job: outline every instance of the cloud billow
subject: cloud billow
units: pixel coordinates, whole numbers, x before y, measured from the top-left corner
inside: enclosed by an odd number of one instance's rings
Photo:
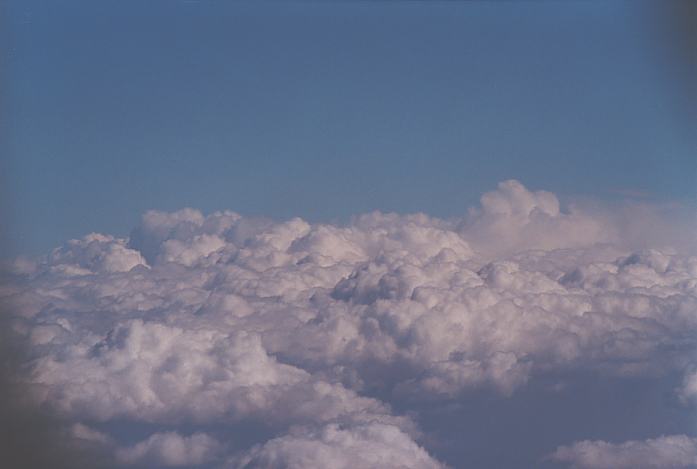
[[[11,306],[13,328],[30,343],[30,376],[27,385],[33,400],[83,429],[93,443],[107,449],[120,465],[236,467],[445,467],[434,438],[419,427],[419,412],[428,406],[455,403],[483,390],[504,400],[552,376],[579,373],[622,380],[682,377],[671,398],[677,406],[694,407],[697,317],[697,258],[692,245],[669,233],[686,228],[666,225],[664,240],[651,227],[644,238],[634,234],[638,221],[625,222],[637,207],[562,210],[554,193],[530,191],[517,181],[505,181],[462,219],[441,220],[424,215],[364,214],[346,225],[312,224],[297,218],[282,222],[243,217],[233,212],[217,212],[207,216],[189,208],[172,213],[147,212],[128,240],[94,233],[71,241],[37,262],[19,261],[2,293],[4,303]],[[668,444],[681,444],[687,456],[675,459],[675,468],[694,465],[694,440],[684,435],[653,435],[658,439],[614,445],[599,443],[590,440],[550,448],[546,460],[586,467],[611,467],[594,461],[636,461]],[[252,421],[266,429],[262,438],[244,446],[228,440],[224,428],[243,428]],[[159,429],[136,443],[108,433],[111,421]],[[661,206],[639,208],[660,221]]]

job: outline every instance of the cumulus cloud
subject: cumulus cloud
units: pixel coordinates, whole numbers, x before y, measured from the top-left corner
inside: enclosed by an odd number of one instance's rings
[[[119,445],[115,439],[107,434],[82,423],[76,423],[71,426],[66,433],[71,437],[73,447],[77,448],[97,450],[104,454],[110,454],[113,463],[126,466],[149,467],[199,466],[218,460],[224,449],[224,445],[210,435],[200,432],[185,436],[173,431],[153,433],[145,439],[130,445]]]
[[[111,236],[92,233],[78,240],[71,240],[66,245],[51,252],[47,264],[51,270],[69,275],[83,275],[95,272],[103,272],[107,273],[118,272],[126,272],[138,265],[147,265],[140,252],[127,248],[124,240],[115,238]]]
[[[184,437],[174,432],[152,434],[149,438],[130,447],[120,448],[116,451],[116,459],[126,464],[146,464],[150,466],[187,466],[200,465],[215,459],[220,451],[220,443],[209,435],[198,433]]]
[[[681,399],[685,402],[693,401],[692,402],[697,401],[697,369],[693,368],[686,372],[684,376],[683,382],[678,391]]]
[[[68,420],[100,422],[122,421],[171,429],[118,453],[121,459],[166,461],[166,453],[204,445],[173,433],[178,428],[243,428],[251,422],[265,429],[253,449],[236,446],[230,459],[245,457],[248,465],[295,467],[312,457],[344,464],[350,454],[365,454],[364,467],[378,463],[366,455],[409,454],[410,467],[434,467],[439,463],[420,446],[428,437],[418,429],[418,408],[428,402],[454,402],[479,389],[504,399],[547,377],[581,372],[620,379],[685,376],[677,395],[684,404],[694,397],[694,358],[697,345],[697,259],[684,244],[637,247],[636,237],[626,240],[621,216],[611,217],[607,211],[562,208],[553,193],[529,190],[517,181],[507,181],[482,197],[481,204],[462,219],[440,220],[422,214],[404,215],[373,213],[360,216],[347,225],[312,224],[297,218],[281,222],[243,217],[230,211],[205,215],[191,208],[172,213],[149,211],[127,239],[94,234],[67,243],[42,259],[16,263],[0,293],[3,303],[12,306],[12,327],[31,344],[31,397]]]
[[[697,438],[691,438],[685,435],[673,435],[638,441],[629,441],[618,444],[614,444],[603,441],[581,441],[569,446],[561,446],[549,457],[554,460],[571,464],[572,467],[582,469],[618,469],[629,468],[633,469],[668,468],[687,468],[697,466]]]
[[[365,414],[377,416],[390,413],[385,405],[372,399],[358,396],[338,383],[333,384],[314,378],[304,370],[279,363],[266,353],[258,336],[245,332],[221,334],[211,330],[193,331],[133,320],[114,329],[103,339],[88,346],[82,343],[66,349],[67,360],[58,360],[52,356],[40,358],[35,369],[36,382],[45,392],[43,399],[53,404],[63,413],[105,421],[117,417],[123,417],[151,422],[164,422],[228,420],[233,421],[256,415],[268,422],[290,419],[294,422],[360,418]]]
[[[444,467],[428,455],[426,451],[413,442],[409,437],[394,426],[372,423],[349,428],[342,428],[334,424],[328,425],[316,431],[297,431],[290,435],[270,440],[263,445],[252,449],[239,460],[234,462],[234,466],[242,468],[274,468],[301,469],[310,467],[344,469],[354,468],[359,469],[379,468],[392,469],[439,469]]]
[[[568,248],[591,245],[595,243],[612,242],[618,240],[617,228],[572,206],[567,214],[560,210],[560,203],[555,195],[546,191],[530,191],[516,180],[508,180],[500,183],[495,191],[485,193],[481,198],[481,207],[470,210],[470,216],[463,224],[461,228],[463,235],[474,240],[479,249],[489,255],[503,254],[528,249],[548,249]]]

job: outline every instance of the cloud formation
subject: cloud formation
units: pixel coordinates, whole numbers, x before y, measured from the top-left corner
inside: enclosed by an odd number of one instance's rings
[[[551,459],[569,463],[575,468],[586,469],[617,469],[684,468],[697,466],[697,438],[691,438],[684,435],[675,435],[673,436],[663,436],[642,441],[629,441],[618,444],[613,444],[603,441],[581,441],[569,446],[560,447],[551,455]]]
[[[346,469],[355,468],[359,469],[376,468],[396,469],[401,468],[428,469],[439,469],[443,466],[430,457],[424,449],[415,444],[409,437],[394,426],[375,423],[371,423],[347,428],[341,428],[335,424],[328,425],[318,430],[302,431],[271,440],[261,446],[253,448],[235,464],[245,468],[277,468],[300,469],[308,467]]]
[[[253,467],[347,467],[389,467],[439,467],[438,457],[425,451],[429,438],[418,429],[418,410],[430,402],[455,402],[480,389],[505,399],[545,377],[582,372],[622,379],[683,375],[683,384],[673,391],[680,405],[693,405],[697,312],[697,260],[690,244],[657,242],[651,229],[649,241],[626,235],[625,215],[609,216],[610,210],[561,209],[557,197],[546,191],[530,191],[517,181],[505,181],[463,219],[441,220],[422,214],[405,215],[372,213],[357,217],[348,225],[311,224],[297,218],[282,222],[246,218],[232,212],[217,212],[207,216],[189,208],[172,213],[147,212],[127,240],[94,233],[69,242],[37,262],[18,262],[2,292],[3,302],[12,306],[13,329],[31,343],[31,395],[36,402],[69,420],[107,424],[117,420],[167,429],[131,446],[118,443],[117,461],[171,465],[226,464]],[[208,432],[209,428],[243,428],[251,422],[263,428],[260,439],[245,447]],[[556,460],[582,464],[568,455],[584,454],[576,445],[558,449]],[[203,429],[186,437],[176,430],[182,427]]]
[[[128,465],[135,464],[143,464],[159,466],[199,466],[216,458],[220,448],[220,443],[213,438],[203,433],[197,433],[190,436],[184,437],[174,432],[166,432],[164,433],[155,433],[145,440],[130,447],[120,448],[115,452],[117,460]]]

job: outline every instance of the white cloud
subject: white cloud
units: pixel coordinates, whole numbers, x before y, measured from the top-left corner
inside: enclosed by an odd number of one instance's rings
[[[86,275],[96,272],[126,272],[138,265],[146,265],[145,260],[138,251],[126,247],[124,241],[110,236],[92,233],[79,240],[71,240],[62,247],[54,250],[50,255],[47,263],[51,270],[70,275]]]
[[[120,325],[111,331],[105,338],[94,343],[83,342],[67,348],[63,360],[50,356],[41,358],[35,368],[36,383],[42,385],[46,393],[43,398],[64,413],[103,421],[121,417],[151,422],[183,422],[237,421],[251,416],[268,421],[323,421],[339,419],[361,419],[363,415],[376,416],[389,414],[389,409],[378,401],[359,396],[339,383],[329,383],[314,378],[304,370],[279,363],[266,353],[257,335],[245,332],[223,334],[210,330],[191,331],[136,319]]]
[[[561,462],[569,463],[572,467],[582,469],[614,469],[687,468],[697,466],[697,438],[693,438],[683,435],[673,435],[638,441],[629,441],[618,444],[614,444],[603,441],[581,441],[569,446],[563,446],[557,449],[549,458]]]
[[[83,442],[100,445],[109,446],[113,445],[114,443],[113,439],[108,435],[81,423],[75,423],[70,428],[69,432],[73,439],[79,442]]]
[[[359,469],[381,468],[390,469],[436,469],[444,467],[432,458],[428,454],[397,427],[375,423],[346,428],[333,424],[314,431],[297,430],[294,434],[270,440],[263,445],[253,449],[233,463],[232,467],[249,468],[275,468],[298,469],[310,468]]]
[[[420,402],[456,400],[474,390],[491,390],[502,399],[546,376],[588,372],[616,378],[685,375],[679,395],[685,403],[694,397],[693,368],[697,326],[697,260],[682,244],[634,249],[636,237],[626,244],[621,219],[596,210],[562,210],[553,193],[530,191],[514,180],[483,196],[481,206],[463,220],[440,220],[423,215],[366,214],[343,226],[311,224],[297,218],[282,222],[246,218],[229,211],[206,216],[191,208],[172,213],[148,212],[128,240],[93,234],[68,243],[37,263],[22,262],[0,293],[13,309],[16,329],[26,335],[31,344],[33,391],[36,399],[70,419],[108,422],[116,420],[165,426],[241,426],[252,421],[278,435],[273,444],[260,441],[252,460],[278,453],[294,462],[291,448],[310,447],[321,456],[336,442],[337,459],[348,450],[342,437],[353,434],[362,448],[371,425],[405,436],[414,449],[420,437],[412,416],[394,415],[392,403],[399,401],[405,415]],[[148,455],[152,445],[143,444],[138,451]],[[291,433],[299,425],[306,429],[302,435]]]
[[[678,393],[681,400],[686,403],[691,402],[697,402],[697,367],[692,367],[685,373],[682,384],[678,390]]]
[[[518,181],[510,180],[499,183],[497,190],[484,194],[481,198],[481,208],[471,210],[470,215],[460,228],[462,234],[481,252],[491,256],[499,256],[527,249],[551,249],[579,247],[618,240],[619,234],[615,226],[573,207],[568,213],[561,212],[559,201],[554,194],[544,191],[531,192]]]
[[[116,449],[116,457],[118,461],[127,464],[143,464],[161,466],[187,466],[200,465],[215,459],[221,450],[221,444],[215,439],[203,433],[196,433],[189,436],[182,436],[174,432],[155,433],[148,438],[130,447]]]

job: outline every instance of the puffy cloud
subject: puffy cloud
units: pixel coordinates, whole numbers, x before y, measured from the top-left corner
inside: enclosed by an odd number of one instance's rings
[[[198,466],[218,460],[223,455],[225,446],[213,437],[207,434],[199,432],[187,436],[183,436],[176,432],[161,432],[151,434],[148,438],[130,445],[119,445],[115,439],[104,433],[81,423],[76,423],[69,428],[67,434],[71,437],[70,441],[74,447],[97,450],[102,454],[110,454],[113,462],[119,465],[146,467]]]
[[[697,368],[693,367],[685,373],[682,384],[678,390],[679,396],[683,402],[687,402],[691,401],[693,402],[697,401]]]
[[[633,469],[666,468],[684,468],[697,466],[697,438],[693,438],[683,435],[673,435],[639,441],[629,441],[618,444],[614,444],[603,441],[581,441],[569,446],[563,446],[559,448],[551,455],[550,459],[571,464],[572,467],[582,469],[616,469],[629,468]]]
[[[72,438],[78,442],[83,442],[100,446],[111,446],[114,444],[114,440],[108,435],[81,423],[76,423],[69,428],[69,433]]]
[[[344,469],[354,468],[359,469],[379,468],[392,469],[436,469],[444,467],[432,458],[428,454],[397,427],[376,423],[345,428],[332,424],[315,431],[297,431],[293,434],[271,440],[261,446],[254,448],[234,463],[232,467],[249,468],[270,468],[301,469],[310,467]]]
[[[116,449],[116,459],[126,464],[146,464],[150,466],[187,466],[200,465],[214,460],[220,453],[221,445],[217,440],[203,433],[196,433],[189,436],[182,436],[175,432],[155,433],[148,438],[130,447]]]
[[[64,413],[103,421],[118,417],[154,422],[209,421],[237,421],[254,415],[270,422],[290,419],[294,422],[360,418],[390,413],[379,401],[359,396],[339,384],[332,384],[314,378],[304,370],[280,363],[267,355],[258,336],[247,332],[224,334],[210,330],[186,330],[155,323],[146,323],[138,319],[118,326],[97,342],[79,343],[66,349],[62,357],[47,356],[40,358],[35,368],[36,383],[44,392],[42,398]]]
[[[160,252],[162,244],[168,240],[177,240],[190,239],[193,233],[201,228],[205,219],[201,212],[189,208],[170,213],[154,211],[148,211],[143,216],[140,226],[131,233],[130,246],[143,254],[151,263],[155,261]],[[233,218],[237,216],[233,214]]]
[[[481,198],[481,208],[471,210],[469,218],[464,222],[460,229],[465,239],[471,239],[474,245],[482,252],[491,256],[505,254],[526,249],[547,249],[570,248],[604,242],[612,242],[617,240],[619,234],[615,226],[572,207],[568,213],[561,212],[559,201],[554,194],[544,191],[531,192],[516,180],[500,182],[496,191],[485,193]]]
[[[96,272],[126,272],[138,265],[147,265],[140,252],[127,248],[124,240],[105,235],[92,233],[79,240],[72,240],[62,247],[54,250],[50,255],[47,264],[51,270],[70,275],[86,275]]]
[[[38,262],[23,261],[15,265],[0,293],[4,303],[12,305],[13,327],[31,343],[32,396],[67,419],[96,421],[104,425],[116,420],[165,428],[243,428],[251,422],[265,429],[247,457],[249,464],[300,464],[304,457],[344,459],[345,455],[380,441],[376,454],[405,450],[422,468],[434,463],[418,445],[423,441],[416,424],[419,406],[429,402],[452,403],[477,390],[492,391],[501,400],[540,380],[581,372],[617,378],[685,376],[677,395],[686,403],[694,396],[694,354],[697,348],[697,259],[680,245],[635,248],[635,239],[626,244],[621,219],[598,210],[562,209],[553,193],[530,191],[514,180],[483,196],[480,206],[462,220],[440,220],[424,215],[366,214],[343,226],[309,223],[297,218],[282,222],[243,217],[233,212],[217,212],[207,216],[189,208],[173,213],[147,212],[128,240],[93,234],[66,244]],[[171,435],[133,446],[130,453],[146,459],[167,441],[185,441]]]
[[[176,432],[166,432],[154,433],[147,438],[134,444],[121,446],[115,439],[104,433],[81,423],[76,423],[70,427],[67,433],[71,438],[72,445],[78,448],[91,448],[110,455],[112,460],[120,465],[146,467],[197,466],[218,460],[224,454],[225,446],[213,437],[204,433],[197,433],[187,436],[183,436]]]

